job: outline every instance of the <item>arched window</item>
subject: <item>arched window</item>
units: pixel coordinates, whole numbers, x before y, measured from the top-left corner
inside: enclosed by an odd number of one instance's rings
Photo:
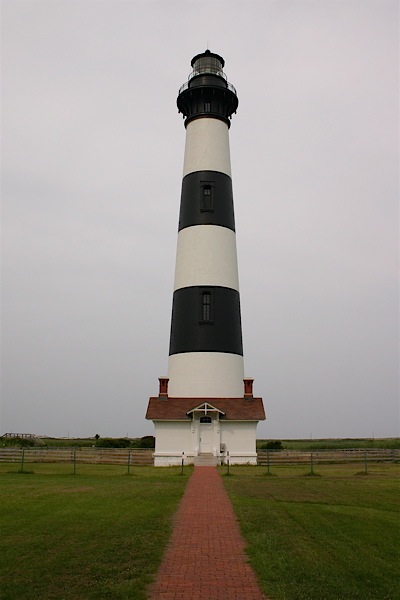
[[[200,418],[200,423],[212,423],[212,421],[211,417],[207,416],[203,416],[201,417]]]

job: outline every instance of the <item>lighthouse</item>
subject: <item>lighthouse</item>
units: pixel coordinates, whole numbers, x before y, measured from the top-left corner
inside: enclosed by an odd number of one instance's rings
[[[253,379],[244,377],[242,332],[229,140],[229,131],[232,115],[236,113],[238,102],[236,90],[227,80],[224,70],[224,58],[208,50],[191,59],[192,71],[178,93],[177,106],[184,119],[186,134],[172,310],[168,368],[168,376],[159,378],[159,395],[150,399],[146,417],[154,421],[156,438],[155,465],[167,465],[180,463],[182,455],[187,463],[216,464],[230,457],[231,462],[255,464],[256,460],[256,424],[265,417],[262,399],[253,396]]]

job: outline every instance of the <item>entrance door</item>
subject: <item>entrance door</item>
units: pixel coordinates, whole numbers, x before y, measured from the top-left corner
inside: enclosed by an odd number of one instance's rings
[[[212,422],[200,422],[200,436],[199,453],[212,453]]]

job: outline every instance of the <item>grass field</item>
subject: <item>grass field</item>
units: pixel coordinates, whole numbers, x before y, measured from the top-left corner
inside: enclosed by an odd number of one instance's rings
[[[309,477],[303,467],[275,467],[270,473],[276,476],[265,476],[265,469],[258,467],[234,467],[230,469],[231,477],[224,477],[224,483],[232,501],[248,546],[249,557],[264,591],[274,600],[398,600],[400,596],[400,521],[399,517],[400,499],[400,465],[370,466],[368,475],[358,474],[354,465],[323,465],[315,471],[321,476]]]
[[[79,475],[71,475],[71,465],[55,464],[39,464],[25,465],[25,470],[33,470],[34,474],[18,474],[16,465],[0,464],[0,486],[1,566],[0,595],[3,600],[19,600],[26,598],[69,600],[145,600],[145,591],[161,559],[163,550],[171,532],[172,518],[188,478],[179,476],[180,470],[175,468],[135,468],[131,476],[125,475],[126,467],[79,465]]]
[[[173,516],[192,469],[185,467],[185,475],[181,478],[179,468],[136,467],[128,477],[125,466],[80,464],[76,475],[72,474],[70,464],[25,464],[23,468],[33,474],[18,474],[19,465],[0,464],[1,600],[18,600],[29,597],[45,600],[145,600],[146,590],[159,564],[171,531]],[[400,598],[399,504],[400,464],[369,465],[368,475],[363,474],[363,465],[346,465],[317,465],[315,477],[307,476],[307,465],[285,467],[273,466],[269,478],[264,467],[230,467],[230,477],[222,476],[247,541],[250,559],[265,592],[274,600],[396,600]],[[226,474],[227,468],[220,468],[221,475]]]

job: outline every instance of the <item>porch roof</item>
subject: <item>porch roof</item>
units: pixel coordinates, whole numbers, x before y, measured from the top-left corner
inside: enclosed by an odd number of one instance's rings
[[[173,420],[190,421],[191,417],[189,413],[200,409],[206,403],[219,411],[221,420],[236,421],[255,421],[264,420],[266,419],[262,398],[242,398],[191,398],[169,397],[150,397],[145,419],[154,420]]]

